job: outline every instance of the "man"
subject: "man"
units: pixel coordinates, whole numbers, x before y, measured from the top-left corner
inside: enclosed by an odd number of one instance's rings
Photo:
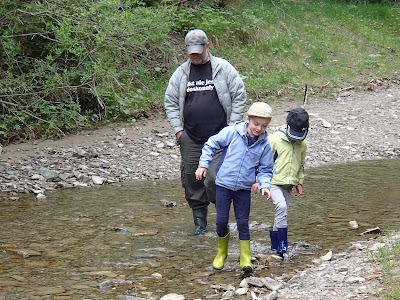
[[[185,197],[193,212],[195,228],[189,235],[199,235],[205,232],[207,221],[207,209],[210,202],[215,203],[215,173],[222,152],[215,156],[205,179],[200,181],[195,178],[195,174],[203,145],[209,137],[219,132],[222,128],[243,118],[247,95],[245,89],[244,84],[237,71],[229,62],[224,59],[212,56],[209,50],[210,45],[206,34],[201,29],[195,29],[188,32],[185,38],[186,47],[189,57],[187,61],[178,67],[171,77],[165,95],[164,102],[167,116],[180,147],[181,157],[181,175],[182,185],[185,190]]]

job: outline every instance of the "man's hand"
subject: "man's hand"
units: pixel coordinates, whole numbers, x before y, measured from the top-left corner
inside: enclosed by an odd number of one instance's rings
[[[205,177],[206,177],[207,169],[207,168],[202,167],[198,167],[195,173],[195,176],[197,180],[202,180],[204,176]]]
[[[175,134],[176,138],[177,142],[178,141],[183,132],[183,130],[180,131]]]
[[[262,188],[261,190],[261,194],[264,196],[265,195],[267,195],[267,201],[270,200],[271,196],[270,190],[266,188]]]

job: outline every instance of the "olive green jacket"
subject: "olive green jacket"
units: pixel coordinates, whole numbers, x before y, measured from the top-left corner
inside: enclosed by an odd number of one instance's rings
[[[280,127],[274,132],[268,136],[274,158],[274,173],[270,184],[279,185],[294,185],[303,184],[304,180],[304,169],[307,146],[306,141],[296,142],[293,143],[289,141],[286,135],[286,125]]]

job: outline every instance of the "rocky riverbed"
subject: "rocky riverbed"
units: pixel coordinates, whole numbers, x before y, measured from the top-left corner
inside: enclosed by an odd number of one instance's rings
[[[16,145],[12,144],[2,148],[0,156],[1,169],[0,178],[0,194],[18,197],[18,193],[29,193],[45,195],[46,191],[62,188],[67,188],[143,180],[175,179],[179,177],[180,153],[167,121],[163,114],[152,119],[116,127],[110,126],[92,131],[86,131],[58,140],[35,141]],[[307,168],[321,165],[370,159],[393,158],[400,156],[400,91],[399,86],[389,86],[372,89],[339,91],[333,100],[319,99],[310,95],[306,109],[310,115],[310,131],[307,139],[308,143]],[[274,115],[268,132],[285,122],[286,111],[302,103],[273,103]]]
[[[92,131],[86,131],[57,140],[34,141],[20,144],[13,144],[0,148],[0,197],[17,201],[22,193],[28,193],[39,200],[45,198],[47,191],[58,189],[146,180],[179,179],[180,153],[165,116],[162,114],[151,119],[117,126],[108,126]],[[400,158],[400,86],[389,82],[375,81],[364,87],[340,89],[329,99],[320,99],[317,94],[309,94],[306,108],[310,115],[310,130],[308,140],[307,168],[323,165],[363,160],[395,158]],[[333,255],[328,259],[322,259],[308,269],[273,279],[282,284],[276,292],[260,293],[261,287],[243,284],[248,295],[258,295],[259,299],[350,299],[376,299],[380,283],[379,271],[372,266],[369,253],[382,244],[377,239],[353,244],[347,252]],[[284,123],[288,110],[302,104],[294,102],[271,104],[275,113],[268,131]],[[234,290],[229,293],[221,291],[227,299],[235,295]]]

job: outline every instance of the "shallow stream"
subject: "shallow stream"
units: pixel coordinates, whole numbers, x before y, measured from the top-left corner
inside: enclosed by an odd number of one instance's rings
[[[233,285],[237,288],[242,278],[238,260],[238,240],[232,211],[231,216],[232,236],[229,247],[229,254],[223,271],[214,271],[210,265],[216,253],[215,208],[210,205],[208,231],[204,236],[190,237],[185,234],[193,229],[192,212],[187,205],[179,181],[158,181],[126,184],[119,186],[101,186],[97,188],[60,190],[46,193],[47,200],[36,201],[32,195],[22,196],[18,202],[0,198],[0,300],[7,299],[116,299],[119,294],[147,298],[151,296],[158,298],[169,293],[183,294],[188,299],[202,298],[215,292],[211,285]],[[383,230],[399,230],[400,220],[400,159],[361,162],[308,169],[303,196],[293,197],[289,215],[289,241],[290,261],[278,262],[253,261],[256,269],[253,275],[274,277],[303,268],[313,260],[331,250],[335,253],[345,250],[351,243],[368,238],[360,235],[365,230],[379,226]],[[257,195],[252,199],[251,224],[251,250],[254,257],[260,254],[271,254],[268,232],[273,221],[274,208],[272,203]],[[360,228],[351,229],[348,222],[356,220]]]

